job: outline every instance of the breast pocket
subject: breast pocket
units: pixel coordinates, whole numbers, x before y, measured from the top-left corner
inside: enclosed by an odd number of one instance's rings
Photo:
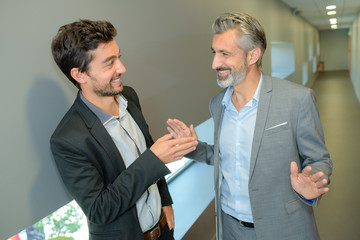
[[[276,124],[265,129],[264,134],[265,135],[269,135],[279,132],[286,130],[290,127],[289,126],[288,122],[281,122],[283,123]]]

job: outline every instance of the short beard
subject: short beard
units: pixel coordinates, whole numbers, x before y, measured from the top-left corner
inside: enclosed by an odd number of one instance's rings
[[[97,89],[98,90],[94,90],[95,94],[98,94],[96,95],[104,97],[109,96],[115,96],[120,95],[122,91],[118,90],[118,91],[111,90]]]
[[[217,75],[217,84],[222,88],[226,88],[230,86],[235,86],[241,82],[245,77],[247,73],[247,68],[246,63],[242,65],[239,71],[235,71],[231,70],[230,75],[225,79],[221,80],[219,77],[219,75]],[[217,69],[217,73],[219,70],[221,69]]]

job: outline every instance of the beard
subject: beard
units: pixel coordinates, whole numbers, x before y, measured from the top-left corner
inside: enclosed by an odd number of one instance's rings
[[[102,88],[98,88],[94,89],[94,93],[98,95],[99,96],[116,96],[120,94],[121,94],[122,90],[117,90],[113,89],[113,87],[109,85],[106,86]]]
[[[217,74],[217,84],[222,88],[226,88],[230,86],[234,86],[240,83],[245,77],[247,73],[247,67],[246,62],[245,60],[240,69],[235,71],[229,68],[220,68],[216,69],[217,72],[225,70],[230,70],[230,75],[224,78],[219,77],[219,74]]]
[[[101,97],[114,96],[120,95],[123,89],[123,85],[121,83],[121,89],[114,89],[113,85],[112,87],[110,82],[109,80],[109,83],[103,84],[102,85],[98,84],[95,86],[93,90],[96,95]],[[89,75],[92,80],[97,82],[97,79]],[[116,76],[118,77],[115,77],[111,80],[114,80],[120,77],[121,76]]]

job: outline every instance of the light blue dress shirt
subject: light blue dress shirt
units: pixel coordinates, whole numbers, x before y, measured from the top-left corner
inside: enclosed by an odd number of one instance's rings
[[[108,132],[122,156],[125,166],[129,167],[138,157],[142,153],[146,150],[146,141],[140,129],[132,117],[127,110],[127,101],[121,94],[117,99],[119,106],[119,116],[113,116],[103,111],[92,104],[81,94],[80,96],[82,100],[98,117]],[[156,184],[152,184],[137,201],[136,204],[139,222],[143,232],[146,232],[156,225],[160,218],[161,210],[161,200],[157,185]]]
[[[262,74],[257,89],[252,99],[238,112],[231,101],[231,98],[234,90],[233,87],[229,87],[226,92],[222,101],[225,108],[221,129],[220,138],[220,165],[223,177],[221,192],[221,207],[224,212],[240,220],[248,222],[253,222],[248,188],[250,167],[251,152],[259,99],[260,95],[260,88],[262,81]]]

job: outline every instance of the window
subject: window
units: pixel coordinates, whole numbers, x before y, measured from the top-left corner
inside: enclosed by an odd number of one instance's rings
[[[272,76],[280,78],[285,78],[291,74],[295,72],[295,61],[294,44],[289,42],[271,42],[271,72]]]
[[[52,213],[38,222],[10,238],[10,240],[16,240],[49,239],[58,238],[70,240],[75,239],[88,239],[88,229],[85,215],[74,200]]]

